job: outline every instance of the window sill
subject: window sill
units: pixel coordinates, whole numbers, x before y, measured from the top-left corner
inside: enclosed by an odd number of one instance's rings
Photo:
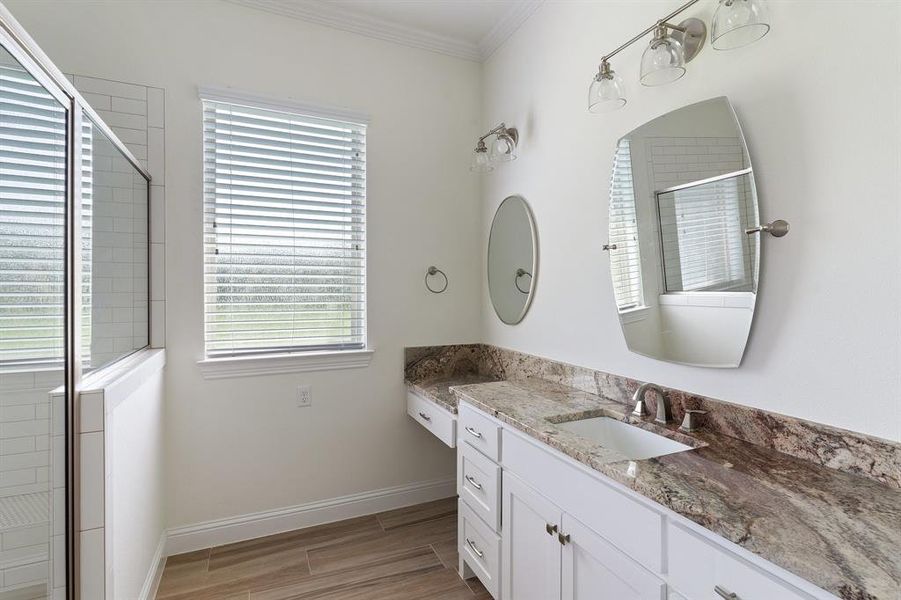
[[[644,320],[649,313],[650,307],[646,306],[642,306],[636,307],[618,313],[623,324],[632,323]]]
[[[374,353],[372,349],[358,350],[330,351],[260,355],[234,357],[207,358],[197,362],[204,378],[208,380],[265,375],[308,372],[368,367]]]

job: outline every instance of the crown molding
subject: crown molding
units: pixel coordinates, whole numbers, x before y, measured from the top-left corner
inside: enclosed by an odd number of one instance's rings
[[[526,0],[514,5],[479,43],[434,33],[363,14],[323,0],[309,0],[290,2],[283,0],[223,0],[229,3],[318,24],[373,38],[440,53],[451,56],[477,62],[483,61],[505,42],[540,5],[544,0]]]
[[[482,61],[486,60],[512,36],[527,19],[543,4],[544,0],[525,0],[514,5],[478,44],[480,57]]]

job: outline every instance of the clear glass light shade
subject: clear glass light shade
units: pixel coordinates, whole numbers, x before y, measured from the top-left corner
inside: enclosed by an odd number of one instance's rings
[[[686,73],[683,48],[680,42],[666,35],[661,39],[655,38],[644,52],[641,61],[640,81],[642,85],[649,86],[663,85],[678,80]]]
[[[711,35],[711,43],[716,50],[730,50],[750,44],[762,38],[770,29],[768,14],[763,0],[720,0],[712,20]]]
[[[508,136],[500,133],[492,142],[490,146],[490,158],[491,162],[508,162],[516,159],[515,149],[516,145],[513,139]]]
[[[601,113],[614,111],[624,106],[627,102],[622,78],[612,71],[604,73],[600,73],[595,77],[590,85],[588,95],[588,107],[590,112],[595,113]]]
[[[491,161],[488,154],[487,149],[483,150],[477,150],[473,152],[472,160],[470,168],[471,172],[490,172],[494,170],[494,166]]]

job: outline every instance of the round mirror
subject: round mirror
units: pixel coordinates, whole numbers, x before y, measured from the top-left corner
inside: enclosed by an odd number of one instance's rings
[[[537,273],[537,232],[531,211],[522,196],[515,195],[506,198],[498,207],[491,226],[488,251],[488,281],[491,300],[498,317],[506,324],[517,324],[523,319],[528,310],[533,295]]]

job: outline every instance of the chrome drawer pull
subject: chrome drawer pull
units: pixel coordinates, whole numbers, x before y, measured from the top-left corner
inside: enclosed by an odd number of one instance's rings
[[[473,477],[469,475],[465,475],[465,479],[474,487],[478,490],[482,490],[483,486],[475,481]]]
[[[431,417],[425,413],[420,411],[419,413],[418,413],[420,417],[427,421],[431,421]]]
[[[739,596],[732,592],[730,592],[718,585],[714,586],[714,591],[721,597],[727,600],[740,600]]]
[[[471,427],[467,426],[465,430],[472,435],[477,438],[482,438],[483,436],[482,434]]]
[[[475,554],[480,558],[483,558],[484,554],[483,552],[478,549],[473,541],[468,538],[465,539],[467,543]]]
[[[557,531],[559,526],[548,523],[546,525],[546,531],[548,534],[553,536]]]

